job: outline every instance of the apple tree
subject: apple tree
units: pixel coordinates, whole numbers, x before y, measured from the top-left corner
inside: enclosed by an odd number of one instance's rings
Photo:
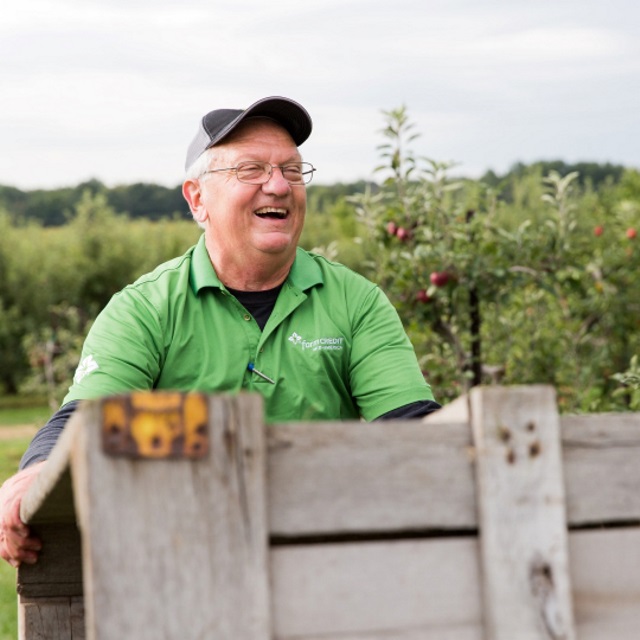
[[[616,407],[611,376],[626,367],[631,352],[638,346],[637,322],[622,307],[639,304],[623,290],[638,291],[632,279],[639,266],[631,207],[610,196],[578,191],[577,173],[522,177],[508,185],[492,187],[477,181],[450,178],[453,165],[416,156],[410,149],[417,135],[404,107],[385,113],[384,143],[380,145],[382,185],[352,199],[365,230],[357,240],[364,248],[366,274],[381,285],[398,310],[413,343],[426,376],[443,402],[482,382],[549,383],[558,389],[561,409],[605,410]]]

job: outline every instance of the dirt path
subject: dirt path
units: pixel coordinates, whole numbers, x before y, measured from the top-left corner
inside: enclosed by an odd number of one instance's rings
[[[0,425],[0,440],[4,440],[25,437],[31,437],[38,431],[38,427],[28,424],[23,425],[18,425],[4,426]]]

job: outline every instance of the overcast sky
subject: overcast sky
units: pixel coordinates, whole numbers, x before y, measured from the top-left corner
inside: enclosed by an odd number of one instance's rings
[[[418,154],[459,163],[459,172],[475,177],[490,168],[501,173],[516,161],[529,162],[540,159],[610,162],[640,167],[640,2],[636,0],[389,0],[240,0],[101,0],[11,0],[0,16],[0,183],[25,189],[70,186],[94,177],[110,186],[145,181],[173,186],[181,182],[185,152],[202,114],[218,107],[242,108],[267,95],[284,95],[300,101],[312,115],[315,131],[301,149],[305,158],[318,166],[317,181],[324,183],[371,178],[378,159],[382,112],[405,104],[422,137],[413,146]]]

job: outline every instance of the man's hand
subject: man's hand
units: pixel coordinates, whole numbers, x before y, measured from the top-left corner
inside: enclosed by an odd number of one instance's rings
[[[30,529],[20,520],[20,507],[22,498],[37,476],[44,462],[39,462],[19,472],[7,480],[0,488],[0,557],[16,568],[23,562],[33,565],[37,560],[38,552],[41,548],[41,541],[30,534]]]

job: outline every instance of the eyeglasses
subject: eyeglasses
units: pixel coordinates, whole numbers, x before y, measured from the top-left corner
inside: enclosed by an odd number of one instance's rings
[[[268,162],[254,161],[246,161],[240,163],[235,167],[206,170],[201,175],[219,172],[230,171],[234,171],[239,182],[248,184],[259,185],[266,184],[270,179],[275,168],[280,169],[285,180],[291,185],[299,185],[308,184],[311,180],[316,169],[310,163],[304,162],[298,162],[281,165],[272,165]]]

